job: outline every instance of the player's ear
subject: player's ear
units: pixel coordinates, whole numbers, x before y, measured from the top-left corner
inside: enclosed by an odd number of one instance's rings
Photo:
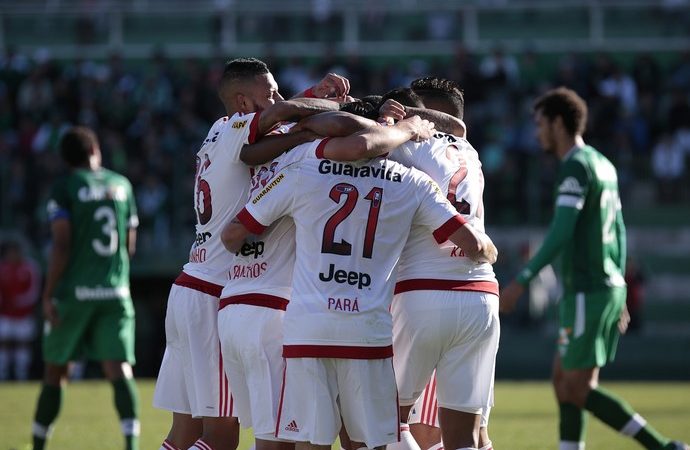
[[[242,113],[247,113],[252,111],[249,97],[241,93],[236,93],[234,97],[235,103],[238,111]]]

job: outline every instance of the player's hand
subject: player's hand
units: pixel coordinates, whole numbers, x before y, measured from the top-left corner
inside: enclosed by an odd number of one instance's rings
[[[620,334],[622,335],[626,333],[631,319],[630,316],[627,306],[628,305],[625,305],[622,310],[620,316],[618,324],[618,329]]]
[[[348,96],[350,89],[350,84],[348,79],[335,73],[329,73],[316,85],[311,88],[313,95],[318,98],[340,98],[344,99]]]
[[[59,318],[56,305],[52,298],[43,298],[42,304],[44,319],[49,322],[52,327],[59,325]]]
[[[403,120],[406,116],[406,110],[405,106],[396,101],[392,99],[388,99],[380,106],[379,111],[379,118],[386,122],[390,122],[390,118],[394,121]]]
[[[523,294],[525,290],[524,286],[516,281],[512,281],[508,286],[500,291],[499,298],[499,310],[504,313],[510,313],[514,310],[517,303],[519,299]]]
[[[395,126],[407,129],[412,133],[410,140],[416,141],[420,141],[428,139],[433,136],[435,129],[434,123],[420,117],[416,115],[400,121]]]
[[[479,256],[476,262],[481,263],[485,263],[494,264],[497,260],[498,255],[498,251],[496,247],[490,237],[484,233],[480,235],[482,242],[482,251]]]

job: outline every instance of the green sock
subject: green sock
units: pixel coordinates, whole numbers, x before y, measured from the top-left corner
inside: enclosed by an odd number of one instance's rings
[[[560,434],[560,441],[571,442],[584,442],[587,419],[587,416],[584,410],[579,408],[571,403],[559,403],[559,408],[560,422],[559,426]]]
[[[52,424],[58,415],[60,410],[62,398],[62,387],[58,386],[43,384],[37,403],[32,433],[33,435],[33,450],[43,450],[47,439],[50,434]]]
[[[585,402],[585,408],[606,424],[623,434],[634,438],[647,449],[658,450],[663,448],[668,444],[669,440],[660,435],[654,428],[647,424],[646,420],[634,411],[628,403],[600,387],[591,390]]]
[[[112,382],[114,390],[114,398],[116,409],[120,419],[122,431],[125,438],[126,450],[138,450],[139,446],[139,436],[140,426],[138,418],[139,413],[138,394],[135,382],[133,378],[122,378]]]

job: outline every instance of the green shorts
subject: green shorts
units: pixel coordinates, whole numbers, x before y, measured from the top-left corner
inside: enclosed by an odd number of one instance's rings
[[[45,361],[58,365],[63,365],[71,361],[84,358],[96,361],[124,361],[135,364],[134,341],[135,321],[134,308],[131,300],[79,301],[71,299],[57,302],[57,310],[60,323],[55,328],[46,323],[43,338],[43,356]]]
[[[614,360],[619,336],[618,326],[620,315],[626,300],[626,287],[614,287],[592,292],[565,293],[559,306],[559,313],[560,325],[558,343],[558,349],[561,359],[562,367],[567,370],[600,367]]]

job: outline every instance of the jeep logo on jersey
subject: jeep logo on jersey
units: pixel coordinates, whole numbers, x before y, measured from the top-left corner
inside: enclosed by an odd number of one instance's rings
[[[209,232],[204,232],[202,233],[198,233],[197,232],[195,241],[197,246],[202,244],[206,242],[213,235]]]
[[[370,286],[371,282],[371,277],[368,273],[340,270],[336,270],[334,264],[329,264],[328,274],[319,273],[319,279],[324,282],[329,282],[332,280],[340,284],[348,284],[354,286],[361,290],[362,288]]]
[[[578,181],[575,177],[566,177],[563,181],[558,188],[558,192],[564,194],[583,194],[583,189],[580,185]]]
[[[253,255],[255,260],[264,253],[264,241],[256,241],[254,242],[249,242],[244,244],[238,252],[236,252],[236,255],[249,256]]]

